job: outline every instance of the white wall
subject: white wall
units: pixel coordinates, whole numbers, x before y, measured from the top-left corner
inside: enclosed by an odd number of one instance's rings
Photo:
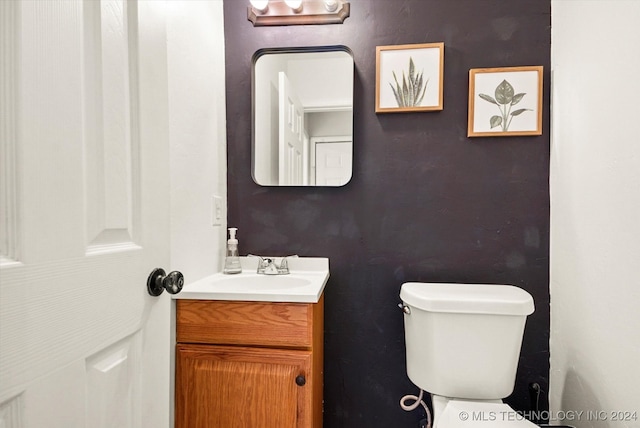
[[[354,65],[353,58],[349,53],[342,51],[330,52],[303,54],[299,54],[287,62],[287,74],[293,86],[297,91],[298,96],[305,109],[317,107],[331,107],[340,106],[349,107],[353,106]]]
[[[550,402],[552,411],[599,412],[600,419],[586,413],[567,423],[579,427],[640,427],[640,131],[638,125],[640,118],[640,2],[636,0],[552,0],[552,136],[550,185],[551,193],[551,345]],[[612,411],[635,412],[638,420],[614,423]]]
[[[167,19],[170,120],[171,172],[171,268],[182,271],[188,283],[207,275],[221,270],[226,234],[226,135],[223,0],[176,0],[168,2]],[[223,200],[222,225],[212,226],[212,195],[219,195]]]
[[[305,114],[305,121],[308,134],[311,137],[342,136],[352,136],[353,132],[353,113],[351,109],[347,111],[313,112]]]

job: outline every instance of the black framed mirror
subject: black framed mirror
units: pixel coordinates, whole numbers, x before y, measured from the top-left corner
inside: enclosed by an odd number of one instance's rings
[[[252,177],[257,184],[265,186],[342,186],[348,183],[352,174],[353,142],[353,98],[354,64],[352,52],[346,46],[325,46],[319,47],[281,48],[260,49],[253,55],[252,86]]]

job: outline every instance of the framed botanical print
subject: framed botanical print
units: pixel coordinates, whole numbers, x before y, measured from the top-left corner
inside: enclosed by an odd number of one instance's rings
[[[542,128],[543,66],[526,66],[521,67],[471,69],[469,73],[469,92],[468,137],[497,136],[515,136],[542,135]]]
[[[444,59],[444,43],[437,43],[414,44],[385,46],[377,46],[376,51],[376,113],[390,113],[432,111],[438,111],[443,109],[443,81]]]

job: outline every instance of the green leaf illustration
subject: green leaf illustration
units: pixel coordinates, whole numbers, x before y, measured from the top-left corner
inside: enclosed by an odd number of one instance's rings
[[[410,57],[409,68],[409,77],[410,81],[412,84],[415,83],[415,66],[412,57]]]
[[[495,91],[495,100],[500,104],[506,105],[512,102],[514,95],[514,89],[512,85],[507,81],[503,80],[497,87]]]
[[[490,118],[490,125],[491,129],[500,126],[503,133],[504,132],[508,131],[511,121],[514,117],[518,116],[527,111],[533,111],[525,108],[511,111],[512,106],[518,104],[527,93],[515,93],[513,86],[505,79],[495,88],[495,98],[485,94],[478,94],[479,97],[484,100],[497,106],[497,107],[501,115],[495,115]]]
[[[486,101],[487,101],[496,105],[498,105],[498,104],[494,98],[488,95],[484,94],[479,94],[479,97]]]
[[[411,105],[410,102],[409,97],[409,93],[405,76],[403,72],[403,84],[402,91],[404,99],[404,103],[406,107],[407,106]]]
[[[418,106],[420,105],[425,95],[428,81],[428,78],[425,82],[423,75],[423,71],[416,73],[416,66],[411,56],[409,59],[409,66],[407,75],[403,70],[402,77],[402,85],[398,80],[395,71],[392,72],[395,82],[395,86],[390,81],[389,83],[399,108]]]
[[[429,80],[428,78],[426,82],[424,82],[424,87],[423,84],[423,78],[422,74],[420,74],[419,81],[417,85],[418,88],[423,87],[423,88],[421,95],[420,94],[417,100],[416,99],[415,105],[420,105],[426,93],[426,90]]]
[[[527,93],[519,93],[514,95],[512,101],[511,100],[511,105],[515,105],[515,104],[519,103],[526,94]]]
[[[398,91],[393,86],[390,82],[389,84],[393,92],[397,103],[400,105],[401,101],[400,97],[399,96]]]
[[[530,109],[519,109],[512,112],[511,111],[511,116],[517,116],[521,114],[526,111],[533,111]]]
[[[394,90],[395,97],[399,107],[405,107],[403,92],[396,75],[393,71],[393,76],[396,84],[396,88]]]

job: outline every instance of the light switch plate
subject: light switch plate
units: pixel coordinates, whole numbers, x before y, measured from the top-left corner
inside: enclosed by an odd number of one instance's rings
[[[221,226],[222,224],[223,209],[222,198],[216,195],[212,195],[212,226]]]

